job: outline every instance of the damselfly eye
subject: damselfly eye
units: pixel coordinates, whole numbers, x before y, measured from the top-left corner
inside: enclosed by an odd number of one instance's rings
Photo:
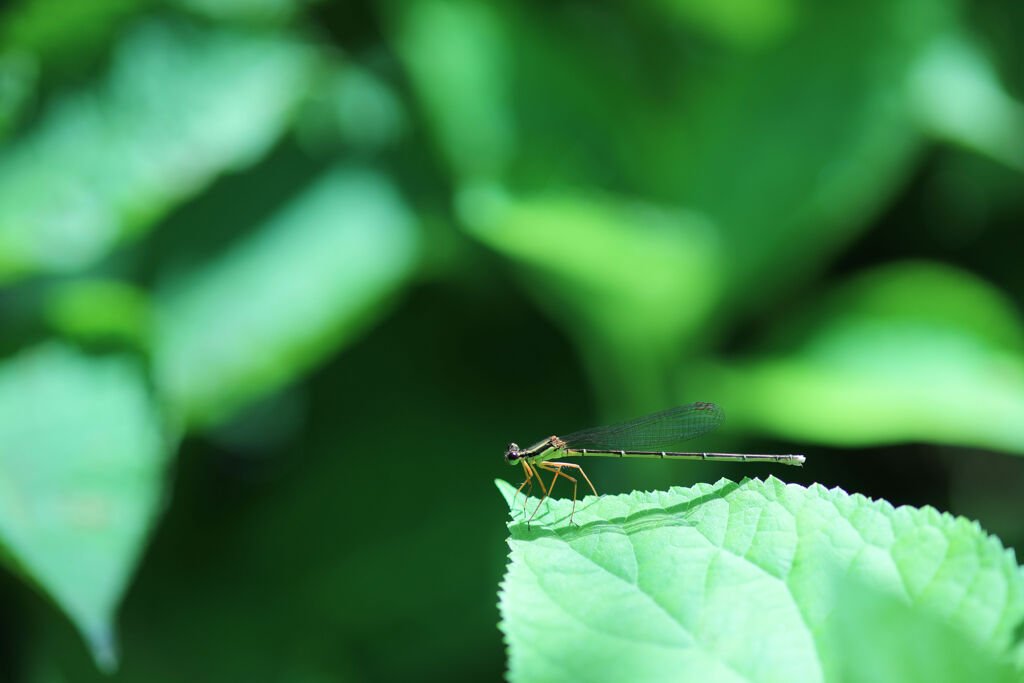
[[[505,458],[507,462],[513,462],[517,457],[519,453],[519,446],[515,443],[511,443],[507,449],[505,454]]]

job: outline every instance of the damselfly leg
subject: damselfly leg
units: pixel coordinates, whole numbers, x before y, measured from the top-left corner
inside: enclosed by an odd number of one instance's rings
[[[537,473],[530,466],[526,460],[521,460],[526,478],[516,491],[516,497],[522,490],[523,486],[529,484],[524,499],[524,514],[526,511],[526,505],[533,486],[533,480],[538,479],[542,490],[546,496],[548,492],[543,481]]]
[[[532,515],[527,521],[528,525],[536,515],[541,505],[553,490],[553,486],[559,477],[565,478],[573,483],[573,502],[569,521],[574,524],[573,519],[577,494],[577,480],[562,471],[563,468],[573,468],[578,470],[592,490],[595,496],[598,495],[595,488],[583,470],[579,465],[572,463],[549,461],[536,464],[537,469],[554,473],[554,476],[544,496],[539,502]]]

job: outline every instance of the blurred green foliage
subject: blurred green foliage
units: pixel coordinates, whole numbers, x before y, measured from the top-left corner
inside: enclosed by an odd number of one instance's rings
[[[377,174],[334,168],[276,214],[206,266],[179,273],[156,296],[157,320],[154,359],[156,377],[162,392],[189,423],[217,423],[253,399],[282,386],[324,356],[385,309],[383,300],[409,278],[417,248],[412,216],[390,184]]]
[[[94,361],[55,343],[18,354],[0,369],[0,442],[7,444],[2,453],[2,508],[0,512],[0,532],[15,567],[62,606],[90,643],[101,667],[110,668],[117,662],[112,623],[122,593],[134,570],[153,519],[161,506],[166,464],[171,446],[138,364],[115,356]]]
[[[509,471],[500,458],[503,445],[694,400],[717,401],[729,417],[713,447],[807,453],[808,467],[785,476],[975,517],[1010,546],[1024,542],[1019,492],[1024,483],[1024,281],[1018,246],[1024,209],[1024,76],[1018,38],[1024,12],[1012,1],[876,0],[852,4],[772,0],[529,3],[473,0],[328,3],[321,0],[93,0],[16,0],[0,10],[0,556],[7,567],[0,646],[12,681],[102,680],[90,655],[122,680],[495,679],[505,668],[493,593],[505,561],[503,510],[488,481]],[[589,470],[600,492],[741,477],[746,471],[725,465],[606,462]],[[862,603],[862,618],[910,623],[898,605]],[[920,626],[937,644],[949,639],[941,626]]]

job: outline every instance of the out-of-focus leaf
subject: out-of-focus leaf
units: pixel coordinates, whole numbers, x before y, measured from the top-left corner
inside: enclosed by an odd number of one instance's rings
[[[463,179],[488,174],[515,191],[590,186],[702,213],[722,230],[726,294],[736,306],[755,307],[779,289],[808,275],[856,234],[904,181],[922,138],[906,95],[909,75],[926,44],[948,24],[946,3],[929,0],[872,0],[855,4],[805,3],[786,36],[759,50],[703,52],[689,49],[693,36],[676,22],[657,22],[614,2],[552,12],[549,6],[465,1],[419,3],[398,17],[397,45],[443,149]]]
[[[138,365],[122,357],[91,358],[54,343],[23,352],[0,364],[0,541],[15,569],[44,590],[65,611],[89,643],[98,663],[108,669],[116,664],[116,645],[113,630],[116,610],[137,563],[162,498],[164,468],[170,451],[160,416]]]
[[[802,318],[781,327],[790,334],[785,343],[757,358],[725,364],[692,381],[712,389],[708,393],[729,406],[730,422],[793,439],[848,446],[913,441],[984,447],[1024,453],[1024,328],[1011,303],[985,283],[964,272],[939,265],[914,263],[893,265],[866,274],[850,282]]]
[[[487,3],[474,3],[429,0],[402,5],[396,36],[397,47],[411,76],[439,143],[456,175],[467,180],[484,180],[497,177],[504,172],[515,145],[515,127],[510,115],[513,103],[507,92],[510,79],[506,39],[495,9]]]
[[[963,38],[947,35],[935,40],[929,49],[921,55],[912,77],[911,92],[916,113],[926,128],[935,135],[971,148],[1020,171],[1024,171],[1024,106],[1010,97],[999,82],[994,68],[974,46]]]
[[[263,154],[281,133],[297,100],[304,94],[312,56],[302,45],[277,38],[248,36],[149,23],[135,29],[119,44],[106,82],[94,90],[63,97],[48,110],[36,128],[0,150],[0,282],[38,271],[70,271],[89,265],[108,252],[124,236],[147,229],[170,208],[207,185],[220,173],[245,166]]]
[[[336,168],[322,177],[256,231],[208,265],[174,278],[158,296],[156,366],[159,385],[188,423],[213,424],[250,401],[289,382],[364,329],[367,323],[383,314],[387,299],[409,278],[416,261],[418,242],[412,215],[390,182],[376,172]]]
[[[68,336],[86,340],[121,340],[142,349],[147,348],[151,323],[149,315],[149,302],[144,292],[124,282],[107,280],[83,280],[60,285],[49,294],[45,307],[45,314],[48,321],[55,329]]]
[[[59,671],[67,683],[179,683],[192,680],[256,683],[331,681],[410,681],[434,676],[453,681],[500,681],[504,667],[504,649],[496,624],[494,585],[504,566],[503,504],[488,485],[496,474],[508,471],[496,435],[541,422],[546,410],[564,407],[557,389],[532,392],[522,402],[493,387],[580,387],[578,366],[564,342],[550,335],[512,337],[508,326],[548,326],[515,292],[493,289],[474,278],[473,287],[417,286],[387,319],[284,395],[258,407],[268,421],[281,421],[281,412],[305,409],[293,440],[262,450],[228,443],[218,438],[191,439],[177,469],[174,500],[119,617],[125,662],[113,682],[92,674],[59,629],[38,629],[23,656]],[[233,429],[258,418],[248,409],[229,422]],[[443,452],[452,469],[443,475],[434,452]],[[395,657],[395,636],[410,637]],[[507,414],[517,405],[534,417]],[[376,505],[384,489],[393,504]],[[289,395],[301,403],[287,407]]]
[[[311,95],[311,102],[297,122],[299,131],[313,148],[322,146],[324,140],[336,139],[344,143],[349,150],[372,151],[395,143],[404,132],[407,124],[405,112],[395,92],[385,82],[370,71],[350,62],[342,68],[334,69],[318,82]]]
[[[640,384],[647,392],[664,381],[666,365],[719,297],[721,264],[714,230],[700,216],[634,201],[625,201],[606,196],[558,194],[530,199],[512,198],[497,191],[480,189],[465,193],[460,199],[460,216],[476,238],[522,266],[524,284],[559,325],[580,344],[599,390],[616,393]],[[629,366],[630,378],[615,377],[615,368]]]
[[[549,499],[528,529],[521,498],[507,482],[497,482],[512,511],[510,564],[500,591],[501,628],[508,638],[511,680],[794,680],[836,679],[847,667],[862,664],[832,630],[842,618],[856,620],[855,628],[866,631],[880,628],[870,610],[837,616],[847,581],[857,581],[882,599],[899,602],[907,619],[940,623],[938,634],[926,633],[933,643],[952,634],[968,643],[952,651],[932,653],[937,660],[969,651],[985,659],[958,670],[1005,672],[1014,629],[1024,616],[1024,575],[1013,554],[974,523],[926,509],[902,508],[817,485],[807,488],[770,480],[749,480],[600,498],[587,497],[576,505],[575,526],[569,523],[572,501]],[[899,646],[896,641],[880,643],[885,649]]]

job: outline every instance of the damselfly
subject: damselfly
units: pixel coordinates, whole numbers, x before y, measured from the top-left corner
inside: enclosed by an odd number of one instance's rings
[[[699,402],[636,418],[619,424],[582,430],[561,437],[552,435],[527,448],[521,448],[515,443],[511,443],[505,453],[505,459],[510,465],[522,464],[526,478],[517,491],[517,495],[528,483],[527,498],[536,478],[544,494],[528,521],[532,521],[544,500],[550,495],[559,476],[573,483],[573,504],[570,521],[574,513],[578,481],[562,469],[576,469],[597,496],[596,490],[580,466],[574,463],[554,461],[556,457],[594,456],[650,458],[673,458],[683,460],[766,462],[800,466],[806,461],[803,455],[744,454],[705,452],[683,452],[652,449],[663,448],[697,437],[715,429],[724,419],[723,410],[713,403]],[[547,487],[539,473],[541,470],[555,474]]]

